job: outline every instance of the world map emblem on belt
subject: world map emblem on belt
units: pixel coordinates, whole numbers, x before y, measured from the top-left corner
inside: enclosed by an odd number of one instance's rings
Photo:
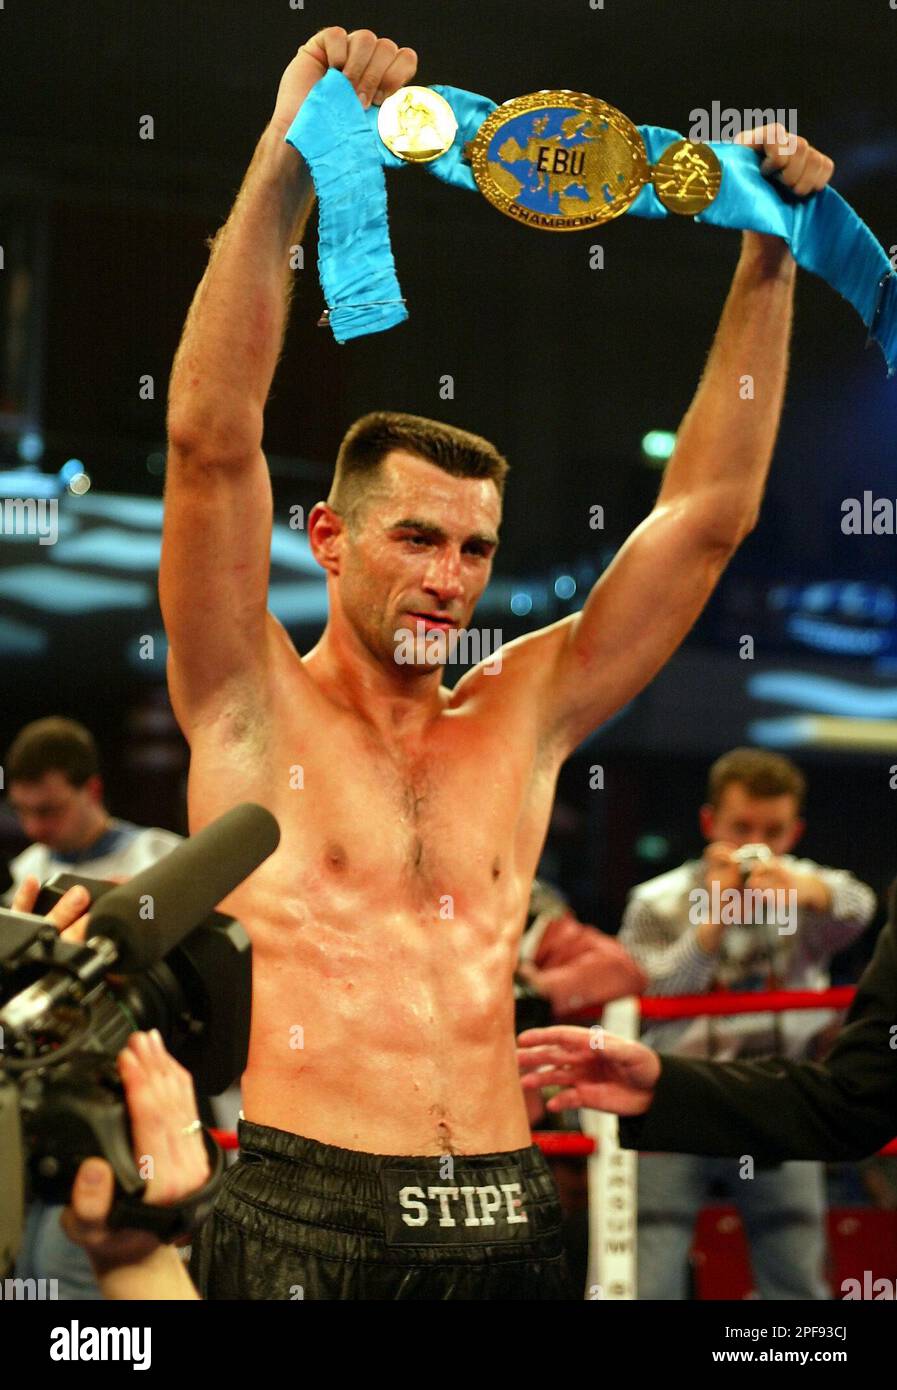
[[[599,225],[624,213],[650,180],[667,210],[693,216],[714,202],[721,185],[721,166],[710,147],[682,139],[666,149],[657,164],[651,167],[640,131],[622,112],[605,102],[583,93],[545,90],[516,98],[501,105],[487,118],[465,150],[481,193],[500,211],[527,226],[550,231],[575,231]]]

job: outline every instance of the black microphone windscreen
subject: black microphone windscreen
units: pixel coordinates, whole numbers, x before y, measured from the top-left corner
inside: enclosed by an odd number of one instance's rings
[[[188,839],[155,864],[102,896],[90,916],[86,937],[101,935],[117,943],[121,968],[127,972],[143,969],[162,959],[214,910],[221,901],[276,850],[281,835],[275,816],[258,804],[244,803],[233,808]]]

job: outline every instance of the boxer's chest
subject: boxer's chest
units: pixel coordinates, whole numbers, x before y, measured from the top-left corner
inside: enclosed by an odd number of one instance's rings
[[[502,888],[540,848],[553,796],[554,777],[546,777],[522,731],[446,713],[422,736],[395,735],[388,738],[352,718],[329,720],[325,739],[300,726],[282,754],[294,786],[279,798],[279,817],[284,838],[294,845],[308,890],[367,891],[375,884],[396,901],[467,903]]]

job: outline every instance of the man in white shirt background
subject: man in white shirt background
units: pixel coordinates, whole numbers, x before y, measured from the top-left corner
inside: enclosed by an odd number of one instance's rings
[[[112,816],[106,808],[97,747],[93,736],[83,725],[62,717],[50,717],[29,723],[16,735],[4,759],[4,780],[10,804],[31,844],[8,864],[12,882],[7,901],[30,874],[43,883],[54,873],[75,868],[93,878],[129,877],[162,857],[179,843],[180,836],[157,827],[143,827]]]
[[[767,751],[739,747],[716,760],[709,773],[707,802],[700,810],[701,831],[708,842],[704,855],[636,887],[629,896],[619,939],[650,978],[646,994],[668,996],[709,992],[720,986],[736,990],[827,988],[831,958],[851,944],[870,924],[877,904],[873,891],[847,871],[825,867],[790,854],[804,830],[805,778],[791,760]],[[687,1259],[697,1215],[713,1189],[723,1184],[741,1212],[749,1242],[756,1288],[765,1299],[828,1299],[824,1277],[826,1195],[823,1165],[798,1161],[769,1168],[739,1164],[739,1160],[647,1153],[639,1159],[639,1298],[675,1300],[686,1296]],[[799,1059],[810,1055],[814,1040],[833,1019],[830,1009],[789,1013],[705,1017],[650,1024],[642,1039],[659,1052],[728,1060],[775,1054]],[[785,922],[751,911],[749,905],[770,889],[793,908]],[[741,912],[725,911],[733,902],[744,906]],[[749,863],[738,856],[749,845]]]

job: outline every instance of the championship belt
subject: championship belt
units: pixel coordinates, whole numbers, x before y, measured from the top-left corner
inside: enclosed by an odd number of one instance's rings
[[[593,228],[626,213],[655,219],[680,214],[702,223],[782,237],[799,266],[823,278],[855,307],[885,355],[889,376],[897,372],[897,276],[882,246],[848,204],[829,186],[802,199],[761,175],[757,149],[723,142],[693,143],[668,128],[637,126],[607,102],[571,91],[541,91],[497,105],[485,97],[447,86],[408,86],[365,112],[349,80],[333,68],[312,89],[285,137],[308,162],[319,200],[319,273],[328,308],[320,323],[330,325],[338,343],[393,327],[408,317],[396,275],[388,230],[385,169],[418,163],[447,183],[481,193],[501,212],[524,226],[559,233]]]

